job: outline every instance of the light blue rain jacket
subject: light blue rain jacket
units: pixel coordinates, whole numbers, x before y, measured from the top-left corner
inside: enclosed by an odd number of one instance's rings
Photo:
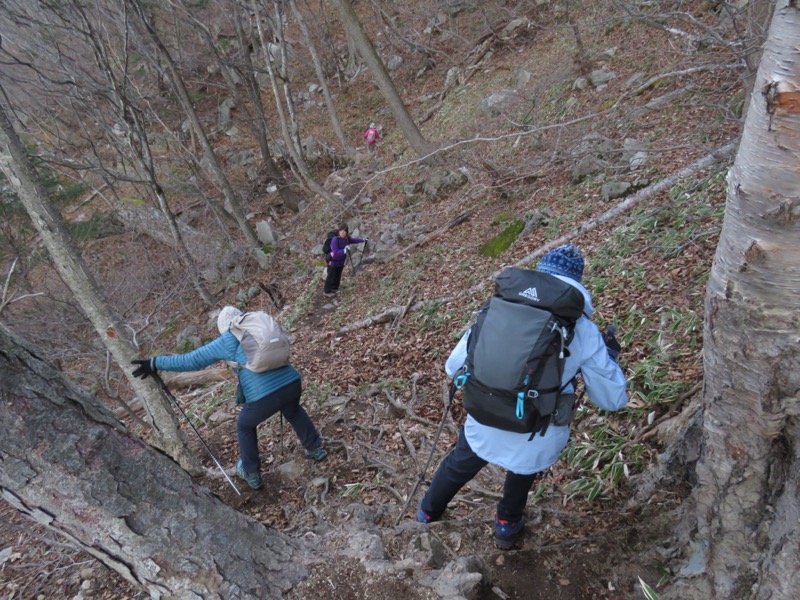
[[[601,409],[614,411],[624,407],[627,402],[626,381],[622,370],[609,356],[601,333],[598,328],[590,319],[594,309],[588,291],[579,283],[570,278],[556,276],[581,291],[585,299],[584,315],[577,321],[573,341],[569,344],[570,356],[566,359],[562,385],[567,384],[580,369],[589,400]],[[519,433],[502,430],[481,424],[468,415],[464,425],[466,438],[473,451],[484,460],[518,474],[530,474],[542,471],[554,464],[569,441],[569,427],[549,425],[544,436],[537,434],[531,439],[530,433]],[[446,361],[445,370],[451,379],[466,360],[469,330],[462,337]]]

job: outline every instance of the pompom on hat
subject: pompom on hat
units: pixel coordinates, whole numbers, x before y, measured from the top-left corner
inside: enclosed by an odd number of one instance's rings
[[[217,319],[217,324],[220,334],[222,334],[228,331],[233,320],[237,317],[243,314],[240,310],[233,306],[225,306],[220,312]]]
[[[566,244],[552,250],[542,257],[538,266],[537,270],[551,274],[568,277],[578,282],[581,282],[584,268],[584,260],[579,249],[575,246],[571,244]]]

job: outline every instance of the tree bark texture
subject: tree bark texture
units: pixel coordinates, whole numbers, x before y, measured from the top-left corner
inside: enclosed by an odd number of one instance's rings
[[[706,597],[722,599],[760,599],[797,598],[800,581],[800,399],[800,153],[800,12],[794,0],[778,1],[753,92],[737,158],[728,176],[728,194],[724,223],[707,290],[704,347],[705,372],[703,453],[697,468],[699,482],[694,498],[697,503],[693,560],[687,565],[686,574],[705,575]]]
[[[134,390],[141,399],[148,414],[148,421],[153,426],[153,442],[192,472],[200,472],[199,462],[188,450],[174,413],[155,384],[132,377],[130,362],[139,356],[129,329],[105,300],[96,281],[86,265],[65,227],[61,213],[49,201],[30,160],[5,111],[0,104],[0,167],[17,193],[34,226],[41,236],[49,255],[61,277],[70,289],[89,320],[121,369],[126,373]]]
[[[419,157],[424,157],[435,150],[436,146],[424,138],[408,111],[387,70],[369,38],[363,28],[350,0],[333,0],[336,6],[349,36],[355,43],[362,58],[367,65],[376,83],[394,116],[398,126],[413,149]]]
[[[3,498],[23,513],[61,535],[143,589],[153,598],[254,599],[278,598],[307,575],[300,544],[238,512],[196,484],[174,461],[133,437],[100,402],[67,382],[56,369],[40,360],[27,344],[0,326],[0,488]]]

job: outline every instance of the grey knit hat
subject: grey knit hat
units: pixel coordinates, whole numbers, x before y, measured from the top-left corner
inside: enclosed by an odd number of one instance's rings
[[[237,317],[243,314],[240,310],[233,306],[225,306],[218,315],[217,324],[220,334],[222,334],[228,331],[233,320]]]
[[[543,256],[537,268],[540,271],[555,275],[565,276],[571,278],[577,282],[581,282],[584,268],[584,260],[579,249],[575,246],[571,244],[566,244],[552,250]]]

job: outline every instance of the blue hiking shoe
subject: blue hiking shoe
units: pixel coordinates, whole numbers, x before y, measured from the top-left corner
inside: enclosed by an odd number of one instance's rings
[[[517,521],[511,521],[499,519],[496,514],[495,521],[496,530],[495,539],[495,543],[498,548],[502,550],[507,550],[512,548],[524,528],[524,517]]]
[[[320,461],[324,459],[327,455],[327,453],[323,447],[320,446],[314,450],[305,450],[305,457],[316,461]]]
[[[261,489],[263,485],[262,479],[260,473],[247,473],[243,470],[241,458],[236,463],[236,474],[247,483],[249,487],[255,490]]]
[[[422,509],[422,501],[420,501],[416,515],[416,521],[420,523],[431,523],[439,520],[440,517],[434,517],[432,516]]]

